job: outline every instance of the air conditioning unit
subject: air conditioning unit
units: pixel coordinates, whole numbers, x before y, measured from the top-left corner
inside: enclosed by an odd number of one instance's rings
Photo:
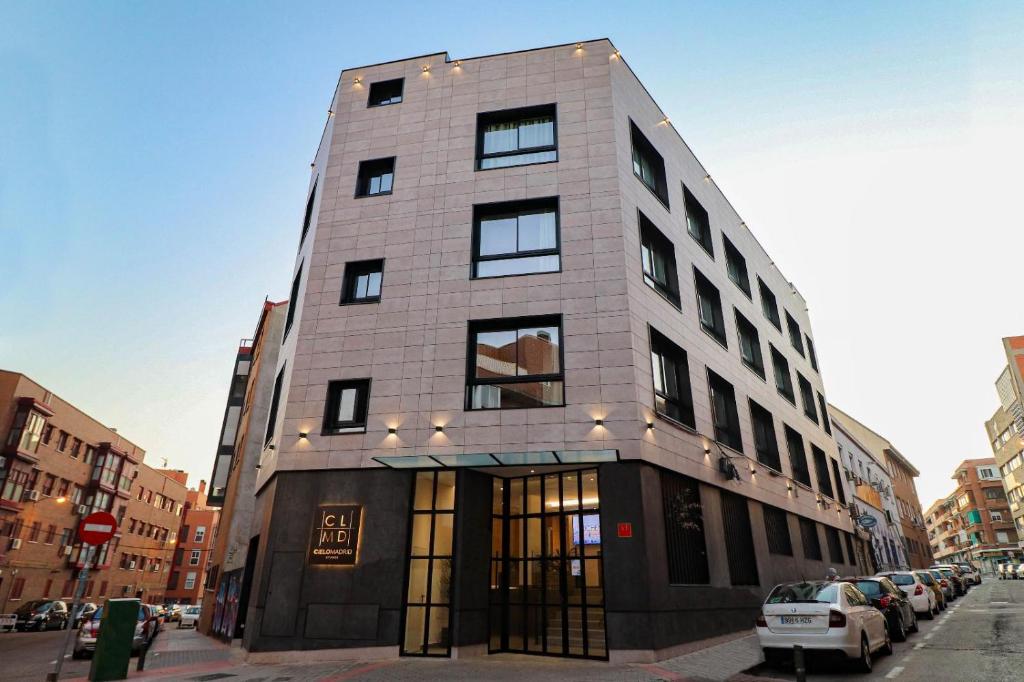
[[[60,551],[63,556],[70,556],[70,555],[72,551],[72,546],[68,545],[64,545],[66,546],[62,546]]]
[[[12,550],[17,550],[21,548],[23,540],[19,538],[11,539],[10,548]]]
[[[76,511],[78,515],[83,516],[87,513],[87,506],[85,505],[79,505]]]
[[[40,498],[40,492],[37,490],[29,490],[24,492],[23,497],[24,500],[34,502],[38,502]]]
[[[135,570],[136,568],[136,562],[134,561],[130,561],[129,564],[128,569],[131,570]]]

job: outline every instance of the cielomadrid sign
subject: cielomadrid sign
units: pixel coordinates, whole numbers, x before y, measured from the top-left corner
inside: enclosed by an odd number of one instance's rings
[[[361,505],[322,505],[318,507],[312,533],[308,558],[308,563],[312,565],[352,565],[356,563],[362,510]]]

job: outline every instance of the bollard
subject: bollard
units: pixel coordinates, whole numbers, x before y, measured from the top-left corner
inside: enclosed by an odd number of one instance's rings
[[[797,682],[806,682],[806,667],[803,647],[800,645],[794,645],[794,649],[793,653],[794,659],[794,665]]]
[[[147,639],[140,648],[136,669],[138,671],[143,671],[145,666],[145,660],[149,649],[160,632],[160,626],[159,619],[154,619],[152,622],[156,628],[151,638]]]

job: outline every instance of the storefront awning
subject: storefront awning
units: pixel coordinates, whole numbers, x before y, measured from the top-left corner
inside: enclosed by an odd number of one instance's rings
[[[479,467],[572,464],[594,464],[618,461],[619,457],[618,450],[611,449],[603,450],[575,450],[493,453],[475,453],[440,455],[408,455],[371,457],[375,461],[390,468],[405,469]]]

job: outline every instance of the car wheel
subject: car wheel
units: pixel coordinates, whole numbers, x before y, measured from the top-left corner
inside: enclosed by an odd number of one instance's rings
[[[893,639],[898,642],[902,642],[906,641],[907,637],[906,627],[902,615],[898,615],[895,629]]]
[[[919,633],[919,627],[917,615],[916,613],[912,613],[912,623],[909,629],[910,633]]]
[[[869,673],[872,671],[873,665],[870,649],[866,635],[862,634],[860,650],[860,655],[856,662],[856,667],[860,672]]]
[[[933,620],[939,609],[937,604],[936,607],[932,608],[930,607],[925,617],[928,620]]]
[[[83,658],[83,656],[82,652],[78,650],[74,650],[72,654],[72,658],[76,660],[79,660]]]

